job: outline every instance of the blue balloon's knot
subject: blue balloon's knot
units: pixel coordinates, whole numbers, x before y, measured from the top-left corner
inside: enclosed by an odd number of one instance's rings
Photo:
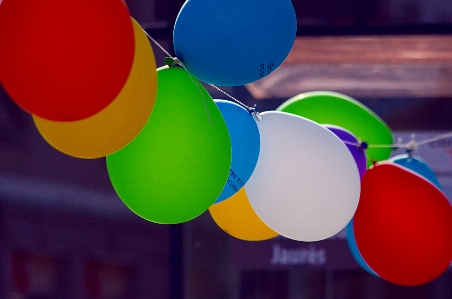
[[[261,122],[262,120],[263,122],[263,118],[262,116],[258,111],[258,107],[256,104],[252,107],[248,107],[248,112],[252,115],[254,119]]]
[[[415,149],[411,148],[407,148],[406,150],[407,156],[408,154],[408,158],[409,162],[411,160],[413,155],[413,150]]]
[[[418,145],[415,140],[414,135],[415,134],[412,134],[411,139],[411,141],[407,143],[406,147],[406,151],[409,158],[410,160],[412,157],[414,152],[417,151],[418,147]]]
[[[258,107],[256,103],[253,107],[249,107],[248,110],[250,114],[257,113],[258,113]]]

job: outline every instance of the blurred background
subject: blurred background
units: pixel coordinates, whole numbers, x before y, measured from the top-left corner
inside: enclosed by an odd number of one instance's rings
[[[404,287],[385,282],[361,269],[350,254],[343,232],[325,241],[306,243],[277,238],[263,242],[246,242],[235,239],[224,232],[215,224],[208,212],[186,224],[166,226],[147,222],[129,211],[115,194],[108,177],[104,159],[85,160],[69,157],[51,148],[38,133],[30,116],[14,104],[4,91],[0,89],[0,298],[11,299],[83,299],[157,298],[162,299],[299,299],[401,298],[438,299],[452,298],[452,268],[432,282],[418,287]],[[413,133],[419,141],[452,130],[452,2],[447,0],[292,0],[298,19],[298,35],[293,48],[283,65],[266,78],[246,86],[221,88],[249,106],[257,104],[260,111],[273,110],[286,100],[300,93],[316,90],[336,91],[357,99],[376,113],[391,127],[395,138],[408,142]],[[127,0],[132,16],[172,55],[172,27],[183,0]],[[417,154],[433,168],[448,197],[452,199],[452,137],[420,147]],[[274,255],[278,251],[294,252],[305,250],[314,256],[307,262],[291,261],[275,262]],[[157,65],[162,66],[165,55],[159,48],[154,47]],[[225,98],[220,92],[206,86],[213,98]]]

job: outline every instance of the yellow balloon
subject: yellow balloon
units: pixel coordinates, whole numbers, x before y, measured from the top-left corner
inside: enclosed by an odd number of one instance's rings
[[[156,64],[152,48],[142,28],[136,21],[132,18],[135,40],[135,53],[131,72],[123,88],[113,102],[102,111],[89,118],[72,122],[59,122],[43,119],[32,115],[37,128],[45,140],[56,149],[71,156],[88,159],[103,157],[113,153],[122,148],[135,138],[144,126],[150,115],[154,105],[157,87]]]
[[[250,241],[261,241],[270,239],[277,236],[278,234],[266,225],[258,216],[254,211],[250,203],[246,194],[245,188],[241,188],[239,191],[229,198],[213,205],[208,209],[213,219],[220,228],[230,235],[239,239]]]

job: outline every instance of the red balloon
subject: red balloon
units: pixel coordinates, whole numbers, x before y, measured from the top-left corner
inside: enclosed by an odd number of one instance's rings
[[[432,184],[420,176],[393,163],[382,163],[376,165],[367,171],[362,180],[361,198],[354,219],[354,228],[356,243],[363,258],[374,271],[382,278],[393,283],[408,286],[420,285],[429,282],[443,273],[448,267],[452,258],[452,206],[444,194]]]
[[[39,0],[2,0],[0,6],[0,82],[13,100],[25,110],[42,118],[57,121],[74,121],[89,117],[100,111],[113,101],[124,85],[130,73],[134,52],[134,35],[129,11],[122,0],[61,0],[57,1]]]

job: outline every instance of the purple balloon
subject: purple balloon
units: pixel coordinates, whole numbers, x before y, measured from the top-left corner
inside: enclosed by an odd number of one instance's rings
[[[337,126],[331,125],[326,125],[324,126],[332,132],[343,141],[349,142],[355,144],[351,144],[345,143],[345,144],[351,153],[357,165],[360,177],[362,178],[367,169],[367,162],[365,153],[364,149],[357,145],[353,145],[359,143],[358,139],[347,130],[343,128]]]

